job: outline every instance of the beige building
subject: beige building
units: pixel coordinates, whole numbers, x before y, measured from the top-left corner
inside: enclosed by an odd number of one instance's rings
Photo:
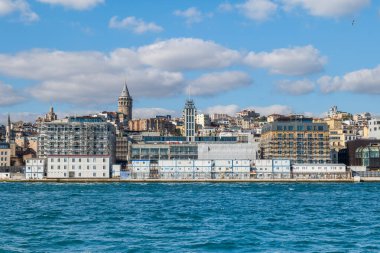
[[[1,143],[0,146],[0,166],[10,166],[11,164],[11,149],[9,145],[10,144],[5,143]]]
[[[328,125],[324,123],[313,123],[311,118],[284,117],[264,126],[263,125],[260,144],[262,153],[261,155],[263,159],[289,159],[297,163],[330,163],[329,132]]]

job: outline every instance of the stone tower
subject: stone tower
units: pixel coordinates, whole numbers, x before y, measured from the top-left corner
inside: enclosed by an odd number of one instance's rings
[[[12,127],[9,113],[8,115],[8,119],[6,129],[6,143],[10,143],[12,139]]]
[[[122,91],[118,99],[118,111],[119,113],[123,113],[125,115],[125,119],[130,120],[132,120],[132,112],[133,100],[129,93],[128,86],[127,88],[127,83],[125,83]]]

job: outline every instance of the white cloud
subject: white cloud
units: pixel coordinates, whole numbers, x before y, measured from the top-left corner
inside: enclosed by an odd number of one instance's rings
[[[170,70],[183,70],[206,69],[220,68],[229,66],[241,60],[241,56],[239,52],[221,46],[211,41],[205,41],[200,39],[188,38],[176,38],[163,41],[139,48],[137,51],[142,62],[155,67]]]
[[[293,111],[294,110],[290,107],[285,105],[280,105],[274,104],[276,105],[264,106],[252,106],[247,109],[253,109],[257,112],[261,114],[266,116],[272,114],[278,114],[287,115],[292,113]]]
[[[187,89],[191,88],[191,94],[194,95],[202,95],[200,96],[214,95],[228,91],[234,89],[250,85],[253,81],[249,75],[243,72],[239,71],[228,71],[224,72],[209,73],[203,75],[197,79],[190,82]]]
[[[5,84],[0,81],[0,107],[2,106],[6,106],[16,104],[22,102],[24,99],[25,98],[18,93],[20,92],[15,91],[11,85]]]
[[[359,11],[370,4],[371,0],[282,0],[285,6],[285,9],[290,9],[300,7],[307,11],[310,14],[314,16],[331,17],[338,17],[353,14]]]
[[[286,48],[276,49],[269,53],[267,52],[261,52],[259,53],[251,52],[246,56],[245,61],[249,66],[256,68],[268,68],[271,73],[276,74],[281,74],[295,76],[301,75],[305,75],[315,73],[322,71],[327,61],[326,57],[320,55],[320,52],[312,46],[309,45],[304,47],[300,47]]]
[[[32,11],[28,3],[24,0],[0,0],[0,16],[4,16],[9,15],[16,12],[20,13],[20,17],[22,21],[27,22],[31,22],[38,21],[39,17],[36,13]]]
[[[296,96],[301,95],[308,94],[314,91],[315,87],[313,82],[309,80],[305,79],[303,80],[292,81],[288,80],[283,80],[278,82],[276,87],[280,92],[291,95],[295,95]]]
[[[321,91],[325,93],[329,93],[339,91],[347,91],[356,93],[371,94],[380,94],[380,65],[372,69],[363,69],[356,71],[350,72],[341,77],[342,76],[337,76],[333,77],[329,76],[325,76],[321,77],[318,81]]]
[[[204,18],[208,16],[209,17],[212,15],[210,14],[204,14],[199,10],[195,7],[191,7],[185,10],[178,10],[174,11],[174,15],[185,18],[186,19],[186,23],[190,25],[190,24],[197,23],[201,22]]]
[[[185,84],[182,73],[160,70],[146,66],[139,65],[138,60],[138,56],[134,51],[127,49],[118,49],[108,54],[97,52],[71,52],[40,50],[35,50],[19,53],[15,55],[0,54],[0,73],[4,75],[25,79],[33,80],[37,84],[29,88],[30,94],[38,99],[46,101],[62,101],[77,104],[94,103],[92,104],[112,102],[119,93],[123,83],[126,77],[133,96],[138,97],[154,97],[171,96],[175,94],[181,93]]]
[[[276,12],[278,5],[269,0],[248,0],[244,3],[235,5],[236,8],[241,12],[248,18],[257,21],[262,21],[266,20],[272,15]]]
[[[134,33],[141,34],[148,32],[159,32],[163,31],[163,28],[152,22],[148,23],[147,23],[141,19],[138,19],[132,16],[120,20],[119,21],[117,16],[113,16],[110,20],[109,23],[109,27],[111,28],[124,29],[129,29],[133,31]]]
[[[85,10],[90,9],[100,4],[104,3],[104,0],[36,0],[39,2],[48,4],[53,5],[58,5],[62,6],[66,8],[78,10]]]
[[[226,114],[231,116],[235,116],[235,115],[240,109],[241,108],[237,105],[233,104],[229,105],[217,105],[210,107],[207,108],[203,110],[203,112],[208,114],[221,113]]]
[[[133,115],[135,119],[142,118],[153,118],[157,116],[158,115],[164,115],[179,116],[179,114],[175,111],[162,108],[135,108],[137,109],[133,109]]]

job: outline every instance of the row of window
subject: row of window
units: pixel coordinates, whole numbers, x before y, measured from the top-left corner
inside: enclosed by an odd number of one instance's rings
[[[8,155],[8,151],[2,151],[1,150],[0,155]]]
[[[1,156],[0,161],[7,161],[7,157],[2,157]]]
[[[58,165],[58,166],[51,165],[50,168],[52,170],[56,169],[54,168],[56,167],[59,171],[62,168],[64,170],[68,169],[67,168],[67,166],[66,165],[62,166]],[[74,164],[72,167],[72,170],[75,170],[76,169],[76,166]],[[78,166],[77,167],[80,171],[82,168],[82,166],[80,165]],[[93,167],[92,165],[92,169],[95,170],[98,168],[94,165]],[[88,169],[86,170],[90,170],[90,166],[85,167]],[[106,166],[103,166],[103,170],[106,170]]]
[[[83,159],[83,161],[91,162],[89,161],[91,160],[92,162],[96,162],[97,160],[97,158],[86,158],[88,159]],[[63,162],[67,162],[68,160],[68,158],[56,158],[57,160],[57,162],[61,162],[61,159]],[[55,160],[55,158],[50,158],[50,162],[54,162]],[[71,160],[72,162],[76,162],[76,158],[72,158]],[[78,162],[82,162],[82,158],[78,158]],[[105,162],[106,162],[106,158],[102,158],[102,161]]]

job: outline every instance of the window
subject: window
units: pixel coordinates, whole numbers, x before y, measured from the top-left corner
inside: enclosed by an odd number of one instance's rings
[[[96,173],[93,173],[93,177],[96,177]]]

